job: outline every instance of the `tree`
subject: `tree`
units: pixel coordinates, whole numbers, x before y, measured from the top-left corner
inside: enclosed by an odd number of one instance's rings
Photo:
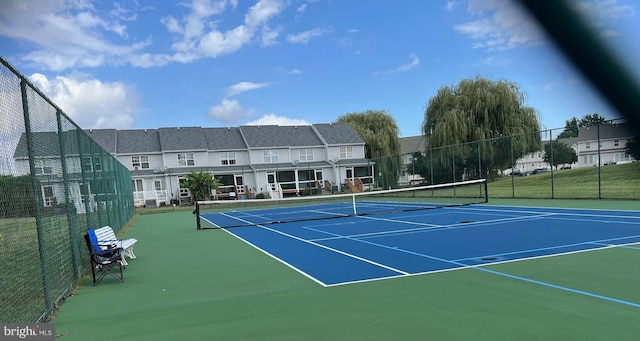
[[[185,176],[185,180],[179,184],[181,188],[188,188],[191,193],[193,201],[204,200],[211,200],[211,194],[213,190],[219,190],[220,186],[220,182],[216,179],[215,179],[211,173],[208,173],[191,171],[188,175]]]
[[[563,131],[558,135],[558,138],[569,138],[578,137],[579,127],[578,119],[575,116],[571,119],[566,121],[565,127]]]
[[[592,113],[594,114],[588,114],[584,115],[580,122],[579,126],[582,127],[592,126],[594,125],[601,124],[606,122],[606,119],[598,114],[596,113]]]
[[[636,160],[640,160],[640,143],[639,143],[634,139],[628,141],[625,145],[625,152]]]
[[[539,131],[540,127],[537,110],[524,105],[525,95],[515,83],[504,80],[494,81],[479,76],[474,79],[465,79],[455,86],[442,86],[435,96],[431,98],[424,112],[423,133],[429,138],[429,147],[433,148],[454,145],[460,145],[452,156],[452,160],[465,160],[465,169],[456,171],[458,179],[465,174],[477,173],[481,177],[489,177],[491,172],[512,167],[517,159],[531,152],[540,150],[541,146]],[[443,158],[449,158],[448,154],[443,152]]]
[[[399,129],[393,117],[384,110],[368,110],[364,112],[347,113],[338,118],[337,122],[346,123],[350,125],[362,138],[365,142],[365,154],[367,158],[373,159],[376,163],[375,168],[377,174],[383,174],[378,179],[379,185],[383,187],[396,187],[398,182],[399,168],[400,161],[399,156],[400,152]]]
[[[607,122],[605,118],[596,113],[592,114],[585,114],[579,121],[575,116],[571,119],[566,121],[565,127],[563,131],[558,136],[558,138],[567,138],[578,137],[579,127],[586,127],[604,123]]]
[[[548,163],[557,168],[558,165],[569,164],[574,163],[578,161],[577,155],[573,149],[565,144],[557,140],[555,140],[545,145],[544,149],[544,153],[543,160]]]
[[[377,110],[368,110],[364,112],[348,113],[340,116],[336,122],[347,123],[362,137],[365,142],[365,147],[366,157],[371,158],[375,158],[392,155],[398,155],[400,152],[399,129],[393,117],[385,111]]]

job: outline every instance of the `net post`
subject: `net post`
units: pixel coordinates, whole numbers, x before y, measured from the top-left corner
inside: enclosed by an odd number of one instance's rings
[[[489,200],[488,193],[488,182],[486,178],[484,180],[484,195],[485,203],[488,203],[488,198]]]
[[[199,204],[197,200],[195,203],[195,209],[193,212],[194,215],[196,215],[196,224],[197,230],[201,230],[201,222],[200,215]]]

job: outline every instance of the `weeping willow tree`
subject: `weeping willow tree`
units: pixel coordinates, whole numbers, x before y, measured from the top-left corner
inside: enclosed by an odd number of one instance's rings
[[[401,170],[399,155],[400,153],[399,129],[393,117],[384,110],[368,110],[364,112],[347,113],[339,117],[337,121],[343,123],[349,124],[362,138],[365,142],[365,149],[366,157],[375,161],[376,180],[381,187],[397,187],[398,183],[398,177]]]
[[[537,110],[531,107],[525,106],[525,95],[515,83],[504,80],[494,81],[479,76],[474,79],[465,79],[455,86],[442,86],[430,101],[425,109],[422,129],[429,142],[429,148],[458,145],[443,157],[456,159],[464,163],[464,170],[458,170],[458,179],[463,178],[465,174],[469,177],[489,177],[498,170],[513,167],[515,160],[531,152],[541,150],[540,129]]]

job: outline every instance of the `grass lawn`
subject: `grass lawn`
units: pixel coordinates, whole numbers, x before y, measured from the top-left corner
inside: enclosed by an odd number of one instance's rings
[[[490,198],[545,198],[568,199],[640,199],[640,161],[630,164],[605,166],[598,169],[597,167],[563,170],[522,177],[504,177],[490,183],[488,190]]]

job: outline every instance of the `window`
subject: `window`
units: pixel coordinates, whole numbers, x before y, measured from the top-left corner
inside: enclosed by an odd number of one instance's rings
[[[132,187],[134,192],[143,192],[143,181],[140,179],[134,179],[136,180],[132,180]]]
[[[156,191],[163,191],[165,190],[164,186],[164,182],[160,180],[156,179],[155,181],[154,179],[154,187]]]
[[[308,161],[313,161],[313,150],[311,149],[303,149],[299,151],[299,161],[303,162]]]
[[[234,186],[234,175],[232,174],[222,174],[220,175],[215,175],[215,179],[217,179],[223,187],[224,186]]]
[[[89,171],[89,172],[93,170],[91,157],[83,157],[82,162],[82,166],[81,166],[83,171]]]
[[[52,167],[50,167],[46,166],[46,164],[45,160],[35,160],[35,173],[38,174],[52,174]]]
[[[95,171],[101,171],[102,169],[101,165],[101,161],[100,157],[94,157],[94,162],[93,164]]]
[[[53,187],[48,185],[42,186],[43,192],[44,207],[50,207],[54,205],[55,205],[55,198],[53,192]]]
[[[227,152],[225,153],[221,153],[220,156],[221,161],[221,165],[235,165],[236,163],[236,156],[235,152]]]
[[[194,153],[178,153],[177,156],[178,167],[194,166],[195,164]]]
[[[341,147],[340,148],[340,159],[344,159],[353,158],[353,153],[352,146],[343,146]]]
[[[148,169],[149,167],[149,157],[146,155],[142,155],[138,156],[132,156],[131,159],[132,163],[132,167],[135,169]]]
[[[586,146],[585,147],[586,149],[590,149],[590,142],[586,142],[585,144]]]
[[[278,155],[276,150],[267,150],[263,151],[263,162],[266,163],[277,163],[278,161]]]
[[[617,147],[619,146],[619,140],[615,139],[617,140],[614,140],[614,146]]]

